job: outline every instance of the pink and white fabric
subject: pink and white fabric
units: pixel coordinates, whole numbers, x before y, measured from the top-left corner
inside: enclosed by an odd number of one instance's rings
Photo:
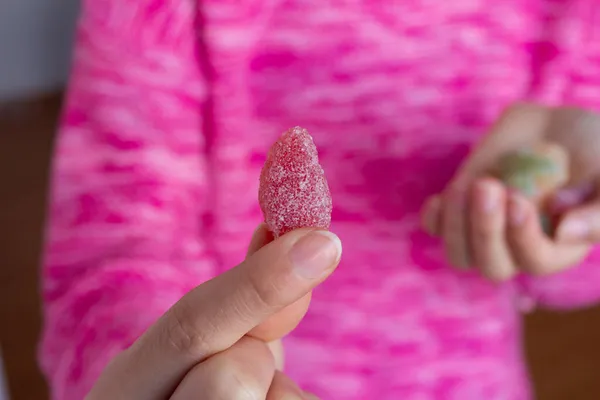
[[[525,303],[568,309],[590,304],[600,299],[600,253],[594,253],[581,267],[544,279],[525,278],[500,285],[488,282],[473,271],[456,271],[445,263],[440,243],[419,230],[418,211],[425,197],[441,190],[470,147],[510,102],[523,99],[600,108],[600,2],[596,0],[199,0],[86,0],[83,4],[71,80],[56,150],[43,280],[46,317],[40,358],[55,400],[81,400],[112,356],[124,349],[188,290],[241,261],[251,234],[261,218],[257,200],[258,176],[268,148],[280,133],[298,124],[312,132],[333,194],[333,230],[343,239],[344,255],[340,269],[315,292],[311,310],[297,330],[286,339],[287,371],[304,388],[326,399],[346,400],[523,400],[532,398],[522,352],[520,312]]]

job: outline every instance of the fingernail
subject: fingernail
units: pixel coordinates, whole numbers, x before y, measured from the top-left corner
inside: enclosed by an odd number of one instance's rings
[[[590,226],[588,222],[583,219],[579,218],[572,218],[564,221],[559,227],[557,236],[561,239],[574,240],[581,239],[585,239],[589,234],[590,230]]]
[[[339,238],[331,232],[325,231],[313,231],[302,237],[299,241],[295,243],[290,252],[290,258],[297,273],[304,278],[311,280],[320,277],[323,273],[331,268],[333,264],[337,262],[341,256],[342,247]]]
[[[492,183],[488,182],[481,182],[477,184],[476,189],[478,193],[477,198],[477,206],[479,210],[485,213],[490,213],[497,209],[499,201],[500,195],[500,190],[498,186]]]
[[[514,226],[518,226],[522,224],[527,214],[527,205],[526,200],[517,194],[511,194],[509,200],[508,215],[509,223]]]

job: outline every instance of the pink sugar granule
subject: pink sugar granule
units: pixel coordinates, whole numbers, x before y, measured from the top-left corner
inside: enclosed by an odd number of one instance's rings
[[[269,151],[267,158],[260,175],[259,202],[266,224],[276,238],[292,230],[304,227],[312,227],[324,229],[329,229],[331,220],[332,201],[328,185],[323,170],[318,161],[318,152],[311,136],[306,129],[295,127],[284,133],[273,145]]]

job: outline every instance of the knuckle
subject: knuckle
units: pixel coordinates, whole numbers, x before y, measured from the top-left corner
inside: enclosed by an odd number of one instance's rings
[[[198,328],[186,317],[186,313],[179,307],[173,307],[170,313],[168,328],[165,334],[167,343],[174,349],[176,353],[200,360],[204,358],[208,353],[211,347],[209,343],[208,337],[205,331]]]

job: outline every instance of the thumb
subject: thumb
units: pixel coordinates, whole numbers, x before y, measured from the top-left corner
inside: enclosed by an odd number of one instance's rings
[[[580,243],[592,243],[600,241],[600,179],[593,179],[564,187],[554,194],[547,204],[547,210],[552,217],[559,220],[555,236],[558,241]]]
[[[115,360],[101,382],[97,387],[114,386],[111,382],[118,380],[118,392],[125,398],[131,398],[134,394],[139,398],[165,397],[195,365],[231,347],[250,331],[271,316],[297,301],[328,277],[338,265],[341,255],[341,244],[337,236],[329,232],[312,229],[299,229],[288,233],[268,244],[237,266],[204,283],[187,293],[160,318],[130,347]],[[120,375],[128,378],[118,379]],[[136,372],[132,377],[131,370]]]
[[[308,294],[268,318],[259,325],[251,330],[248,335],[264,341],[269,342],[281,338],[294,329],[299,323],[307,312],[311,298],[311,291]],[[264,223],[256,229],[253,235],[248,249],[247,258],[251,256],[267,244],[273,241],[273,236]]]
[[[584,204],[569,211],[565,214],[558,226],[556,236],[558,241],[571,242],[580,242],[593,243],[600,242],[600,199],[596,198],[590,203]]]

